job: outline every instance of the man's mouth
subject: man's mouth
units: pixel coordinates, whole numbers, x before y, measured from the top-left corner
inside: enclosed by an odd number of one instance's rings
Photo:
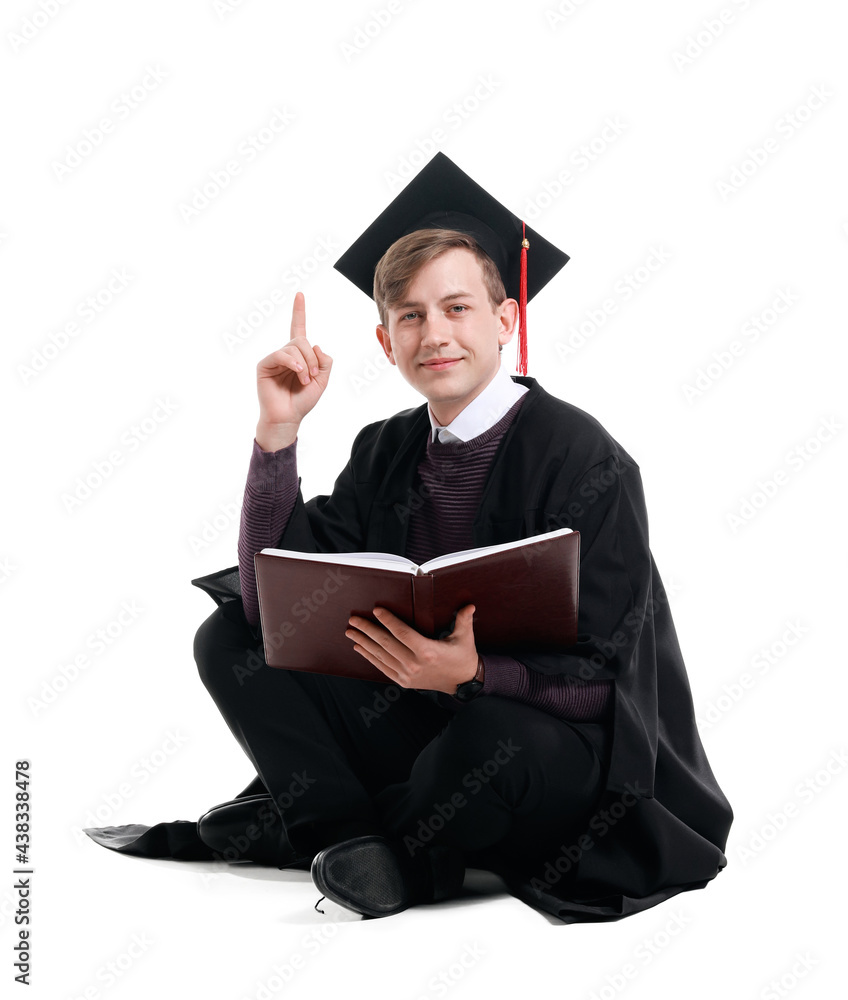
[[[423,363],[422,366],[427,368],[430,370],[444,370],[449,368],[462,359],[456,358],[445,358],[443,359],[433,359],[432,361]]]

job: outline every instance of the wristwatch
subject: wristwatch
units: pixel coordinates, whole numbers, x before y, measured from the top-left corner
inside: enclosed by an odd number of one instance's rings
[[[478,661],[477,670],[475,676],[471,679],[458,685],[454,697],[458,700],[465,702],[472,700],[482,692],[484,684],[484,664],[481,656],[478,655]]]

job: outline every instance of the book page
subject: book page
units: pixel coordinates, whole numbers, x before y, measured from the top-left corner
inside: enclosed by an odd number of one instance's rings
[[[393,572],[406,572],[415,575],[420,575],[419,567],[406,558],[392,553],[370,552],[309,553],[292,550],[284,550],[273,548],[262,548],[261,553],[282,557],[304,559],[324,563],[376,568]]]
[[[458,564],[485,555],[546,541],[559,536],[571,533],[573,529],[567,528],[561,528],[526,538],[504,543],[458,551],[454,553],[448,553],[433,559],[421,565],[421,573],[426,573],[441,566]]]

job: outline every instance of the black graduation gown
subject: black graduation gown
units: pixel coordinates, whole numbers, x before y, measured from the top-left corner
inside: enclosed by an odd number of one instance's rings
[[[711,770],[696,727],[692,697],[667,598],[649,548],[647,516],[638,465],[591,415],[549,394],[531,377],[511,376],[530,390],[496,452],[473,526],[474,547],[532,536],[559,527],[572,527],[581,533],[580,589],[577,644],[559,653],[520,655],[527,666],[542,673],[613,681],[615,691],[611,755],[603,797],[584,834],[568,844],[540,871],[498,870],[513,895],[567,922],[616,919],[647,908],[681,891],[704,887],[726,864],[725,847],[733,813]],[[404,555],[410,512],[421,503],[415,492],[416,468],[424,454],[430,425],[426,403],[364,427],[355,438],[348,464],[338,477],[331,493],[304,502],[301,492],[278,547],[301,551],[384,551]],[[209,857],[189,823],[89,831],[105,847],[148,856]],[[240,597],[237,566],[194,581],[218,603]]]

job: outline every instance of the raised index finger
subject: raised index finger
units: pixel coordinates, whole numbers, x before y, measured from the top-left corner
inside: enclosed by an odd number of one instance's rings
[[[302,292],[298,292],[295,296],[293,306],[290,339],[306,336],[305,303],[305,297]]]

